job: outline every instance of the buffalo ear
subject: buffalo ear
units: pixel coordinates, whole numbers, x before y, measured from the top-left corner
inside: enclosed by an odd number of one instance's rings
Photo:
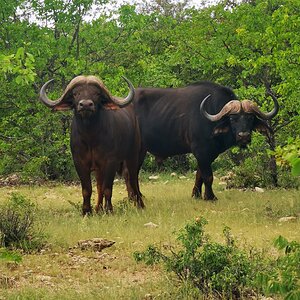
[[[213,130],[213,134],[214,136],[218,136],[218,135],[227,133],[230,129],[229,126],[216,126]]]
[[[53,111],[64,111],[71,110],[73,107],[73,97],[71,92],[68,92],[62,96],[60,103],[53,107]]]
[[[270,138],[272,135],[273,130],[272,129],[266,122],[262,120],[256,119],[256,121],[253,129],[259,132],[264,135],[268,138]]]
[[[105,102],[107,103],[103,103],[103,105],[102,105],[105,110],[116,110],[121,108],[115,104],[111,102]]]
[[[214,127],[213,131],[213,135],[216,136],[227,133],[230,131],[230,126],[228,122],[229,121],[223,120],[218,125]]]
[[[62,103],[58,105],[53,108],[53,111],[63,111],[70,110],[74,107],[68,103]]]

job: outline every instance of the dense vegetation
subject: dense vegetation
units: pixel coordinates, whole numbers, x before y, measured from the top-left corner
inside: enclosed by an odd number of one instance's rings
[[[256,135],[250,148],[244,153],[234,148],[216,162],[216,166],[220,171],[236,168],[235,173],[246,181],[238,181],[237,185],[255,185],[258,178],[261,185],[291,185],[291,180],[286,177],[291,165],[295,174],[299,173],[300,100],[299,95],[300,86],[298,77],[300,42],[300,2],[292,0],[265,0],[221,1],[213,5],[194,8],[189,6],[187,1],[155,0],[142,4],[124,4],[113,10],[113,1],[105,0],[63,1],[20,0],[8,1],[1,0],[0,28],[0,176],[20,172],[23,179],[32,178],[62,180],[76,179],[69,151],[69,129],[71,114],[53,114],[36,100],[39,89],[44,82],[51,78],[55,78],[55,91],[50,95],[56,97],[73,77],[80,74],[93,74],[99,76],[114,94],[125,95],[127,91],[120,75],[125,75],[137,86],[177,87],[201,80],[212,80],[233,88],[239,97],[256,100],[263,109],[268,110],[272,104],[268,91],[278,98],[281,110],[271,124],[274,134],[266,141],[260,135]],[[189,158],[182,160],[179,166],[192,169],[194,163]],[[150,171],[153,166],[150,157],[144,167]],[[275,157],[280,166],[276,166]]]

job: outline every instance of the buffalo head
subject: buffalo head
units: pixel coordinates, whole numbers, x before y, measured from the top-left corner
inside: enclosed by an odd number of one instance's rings
[[[116,109],[120,107],[124,107],[132,101],[134,97],[134,88],[130,81],[124,77],[123,77],[130,89],[130,91],[127,97],[123,99],[113,96],[111,96],[109,92],[100,79],[94,76],[77,76],[70,82],[60,98],[54,101],[50,100],[46,95],[46,91],[49,85],[54,79],[50,80],[43,85],[40,91],[40,99],[46,106],[51,108],[55,111],[62,111],[72,109],[74,109],[75,113],[83,117],[88,117],[95,113],[98,109]]]
[[[208,95],[202,102],[200,106],[200,111],[203,116],[212,122],[221,121],[221,123],[214,128],[214,135],[222,134],[231,130],[236,142],[240,147],[244,147],[251,142],[251,134],[254,129],[268,136],[271,130],[269,126],[266,121],[271,119],[277,114],[279,109],[279,105],[277,100],[275,96],[271,96],[274,102],[274,107],[272,111],[267,113],[262,112],[254,102],[249,100],[237,101],[239,100],[233,100],[227,103],[220,111],[220,112],[214,115],[209,114],[205,109],[205,105],[208,99],[212,95]]]

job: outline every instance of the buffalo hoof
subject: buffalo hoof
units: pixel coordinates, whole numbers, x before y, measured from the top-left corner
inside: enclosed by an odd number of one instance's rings
[[[219,199],[214,195],[212,196],[204,196],[204,200],[209,201],[216,201]]]
[[[92,208],[91,207],[85,208],[84,206],[82,210],[82,214],[85,218],[85,216],[91,216],[92,214]]]
[[[144,209],[145,207],[145,206],[142,200],[138,201],[137,202],[137,207],[140,209]]]
[[[202,196],[200,191],[196,188],[194,188],[192,192],[192,198],[201,199],[202,199]]]

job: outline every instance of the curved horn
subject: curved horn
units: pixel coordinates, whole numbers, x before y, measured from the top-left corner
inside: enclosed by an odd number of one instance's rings
[[[130,81],[124,76],[121,77],[127,82],[127,83],[130,90],[129,93],[126,98],[122,99],[123,98],[114,97],[113,96],[111,100],[115,103],[115,104],[122,108],[123,107],[124,107],[131,103],[133,99],[135,94],[135,90],[134,87]]]
[[[59,104],[61,100],[62,99],[54,100],[56,101],[50,100],[47,96],[46,91],[50,83],[54,81],[54,79],[51,79],[44,84],[40,90],[39,94],[39,98],[41,101],[43,103],[48,107],[52,108]]]
[[[279,110],[279,106],[278,101],[275,95],[273,95],[270,91],[269,94],[272,98],[274,103],[274,107],[272,111],[266,113],[262,112],[256,104],[256,103],[253,102],[249,100],[243,100],[242,103],[243,110],[248,113],[253,113],[263,120],[269,120],[273,118],[278,112]]]
[[[209,95],[205,97],[200,106],[200,112],[204,117],[213,122],[220,120],[223,117],[229,114],[236,114],[240,112],[241,108],[241,102],[237,100],[232,100],[224,105],[220,112],[214,115],[208,114],[204,107],[207,100],[211,95],[209,93]]]

